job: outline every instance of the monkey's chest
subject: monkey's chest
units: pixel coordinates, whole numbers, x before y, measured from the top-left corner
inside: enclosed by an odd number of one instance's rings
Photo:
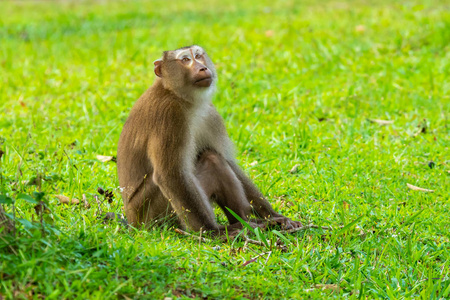
[[[203,118],[200,118],[193,121],[191,125],[190,132],[194,148],[196,152],[201,151],[206,148],[214,147],[215,143],[215,139],[212,128],[208,124],[207,120]]]
[[[205,149],[209,149],[214,150],[219,153],[221,152],[221,138],[219,133],[218,133],[213,121],[205,114],[197,114],[192,120],[190,126],[190,134],[192,143],[191,146],[196,156]]]

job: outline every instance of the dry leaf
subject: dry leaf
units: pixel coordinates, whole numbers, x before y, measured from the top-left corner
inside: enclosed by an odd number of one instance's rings
[[[300,164],[296,164],[296,166],[295,164],[289,172],[292,174],[297,173],[299,165]]]
[[[258,161],[252,161],[254,162],[250,163],[250,166],[256,166],[258,163]]]
[[[394,121],[392,120],[388,120],[372,119],[367,119],[372,123],[376,123],[380,125],[388,125],[394,123]]]
[[[366,30],[365,26],[360,24],[361,25],[357,25],[355,28],[355,31],[358,32],[364,32]]]
[[[72,204],[79,204],[79,200],[75,198],[70,199],[69,197],[62,195],[55,195],[56,199],[57,197],[61,203]]]
[[[272,37],[274,35],[274,31],[272,30],[267,30],[265,33],[266,37]]]
[[[336,284],[316,284],[314,287],[317,289],[327,290],[331,290],[335,292],[339,292],[339,286]]]
[[[343,201],[343,206],[344,210],[348,210],[350,206],[349,203],[348,203],[345,201]]]
[[[99,161],[104,162],[112,161],[114,158],[113,156],[109,156],[97,155],[96,157]]]
[[[411,189],[412,190],[426,192],[434,192],[434,190],[426,189],[415,186],[407,183],[407,187]]]
[[[91,206],[88,200],[87,199],[85,194],[83,194],[82,197],[82,199],[84,203],[85,208],[89,209]]]

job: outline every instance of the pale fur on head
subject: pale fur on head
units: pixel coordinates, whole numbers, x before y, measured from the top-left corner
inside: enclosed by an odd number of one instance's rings
[[[192,63],[196,60],[195,55],[197,54],[201,54],[205,56],[205,66],[212,72],[212,82],[210,86],[205,88],[201,88],[194,86],[187,86],[180,74],[169,74],[169,71],[162,68],[163,79],[157,77],[157,80],[161,80],[165,89],[169,90],[177,96],[191,103],[196,107],[202,106],[211,102],[212,97],[216,89],[217,75],[214,65],[203,48],[197,45],[193,45],[170,51],[165,51],[161,59],[157,60],[163,63],[167,62],[167,64],[172,61],[187,56],[191,59]]]

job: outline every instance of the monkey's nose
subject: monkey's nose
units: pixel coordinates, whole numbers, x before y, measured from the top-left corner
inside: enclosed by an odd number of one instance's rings
[[[209,69],[207,67],[203,67],[198,71],[203,71],[205,72]]]

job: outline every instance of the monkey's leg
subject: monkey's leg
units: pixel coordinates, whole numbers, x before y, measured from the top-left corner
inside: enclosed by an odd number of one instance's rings
[[[208,198],[214,197],[215,201],[223,210],[231,224],[238,223],[238,220],[225,208],[227,207],[237,214],[237,215],[246,221],[251,213],[251,207],[247,200],[242,184],[237,177],[224,158],[213,151],[207,150],[200,155],[196,167],[196,176],[200,183]]]
[[[276,213],[270,204],[259,190],[253,183],[246,175],[236,163],[228,161],[230,167],[241,183],[244,189],[246,197],[248,201],[251,205],[253,209],[256,216],[262,218],[267,218],[281,216],[280,214]]]
[[[177,225],[178,221],[175,213],[168,200],[164,196],[158,187],[151,180],[151,178],[144,178],[141,183],[128,197],[124,198],[125,210],[125,214],[129,223],[134,226],[150,226],[155,224],[154,222],[158,220],[173,223]]]
[[[289,229],[299,227],[303,225],[300,222],[292,220],[276,212],[268,201],[254,184],[236,163],[232,161],[227,161],[230,167],[241,183],[245,192],[246,197],[251,206],[256,217],[267,219],[277,222]]]

